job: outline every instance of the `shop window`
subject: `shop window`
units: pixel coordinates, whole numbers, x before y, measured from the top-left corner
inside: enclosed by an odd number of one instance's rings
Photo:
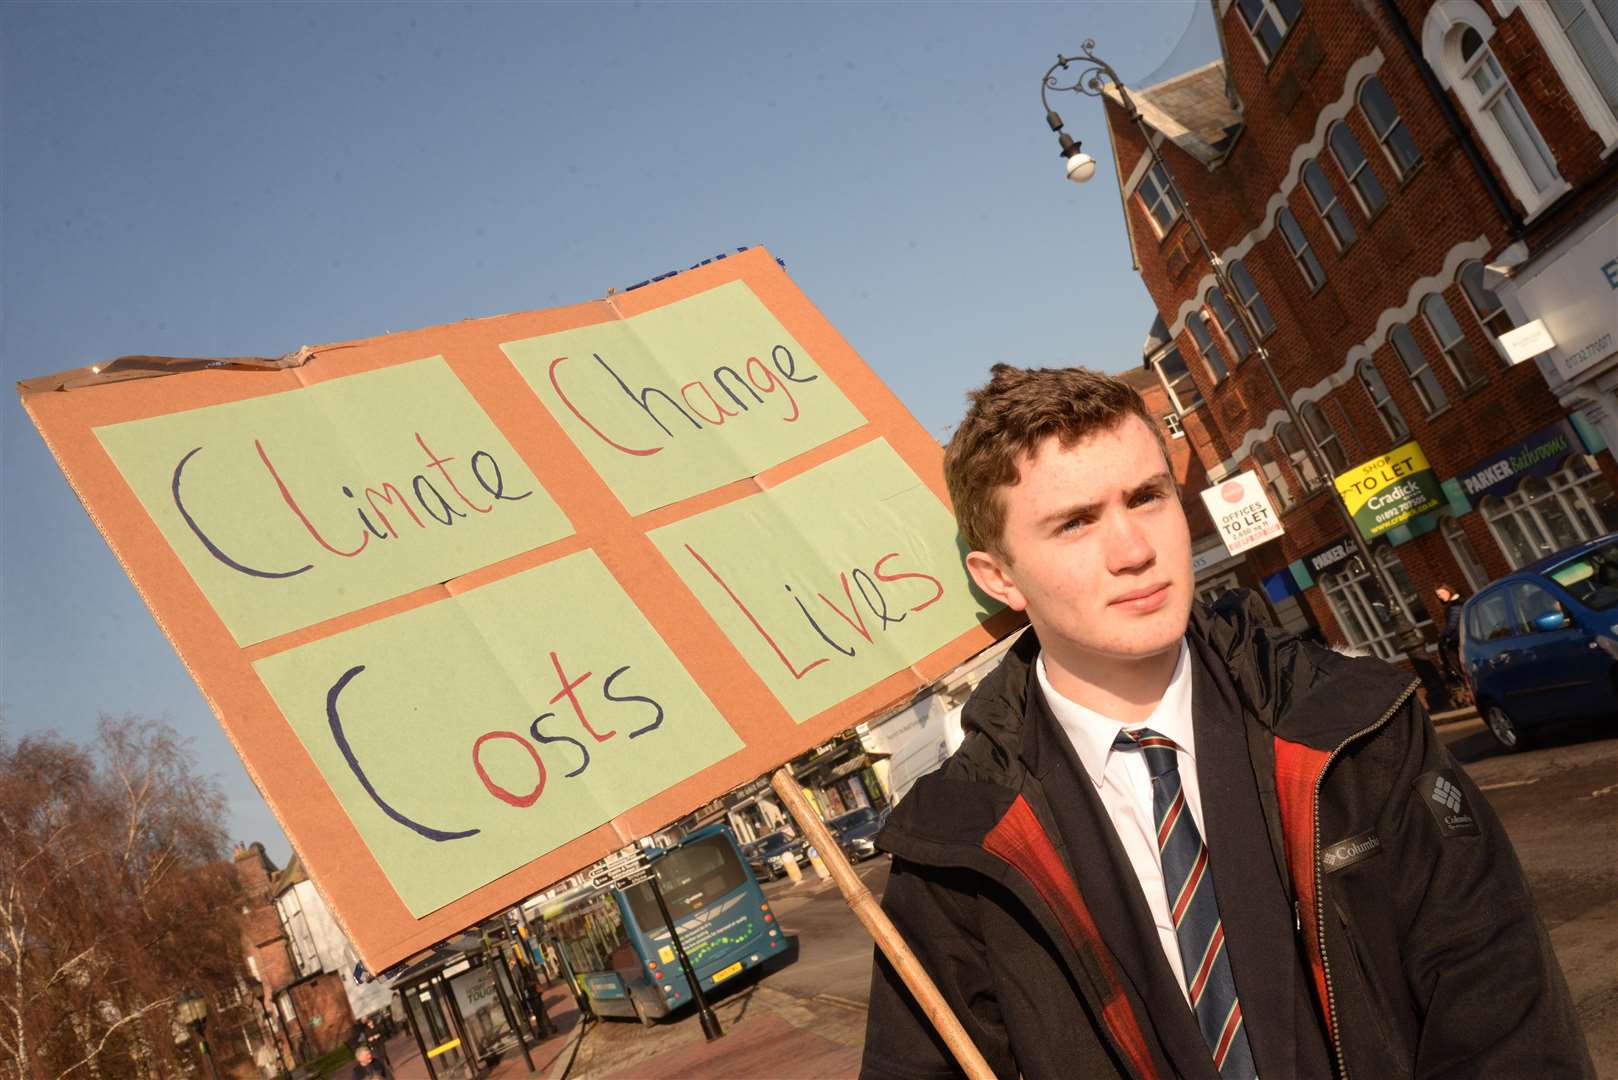
[[[1389,340],[1405,369],[1410,382],[1429,418],[1448,406],[1447,397],[1425,357],[1407,326],[1403,324],[1397,324],[1389,331]]]
[[[1484,381],[1482,367],[1452,310],[1441,293],[1429,293],[1421,304],[1422,313],[1454,375],[1463,388],[1470,388]]]
[[[1303,164],[1302,179],[1316,210],[1334,241],[1339,251],[1345,251],[1356,241],[1357,235],[1348,214],[1318,163],[1312,160]]]
[[[1408,427],[1372,360],[1368,357],[1361,361],[1358,367],[1359,377],[1390,437],[1397,442],[1408,435]]]
[[[1279,464],[1271,452],[1267,444],[1259,442],[1252,447],[1252,456],[1271,494],[1278,512],[1290,508],[1295,501],[1293,493],[1283,474]]]
[[[1182,415],[1201,405],[1203,398],[1178,348],[1171,346],[1154,364],[1178,414]]]
[[[1137,195],[1152,218],[1160,236],[1165,235],[1181,215],[1181,206],[1172,189],[1166,172],[1160,163],[1155,163],[1141,179],[1137,189]]]
[[[1186,318],[1186,324],[1215,383],[1222,381],[1228,376],[1230,367],[1229,361],[1222,348],[1215,339],[1208,326],[1205,317],[1199,312],[1193,312]]]
[[[1293,259],[1311,292],[1318,291],[1324,284],[1326,279],[1324,271],[1290,209],[1283,208],[1278,212],[1277,223]]]
[[[1495,338],[1515,327],[1515,322],[1496,293],[1485,285],[1483,263],[1473,260],[1463,265],[1460,274],[1462,289],[1480,324]]]
[[[1301,0],[1236,0],[1236,6],[1258,53],[1266,64],[1273,59],[1301,12]]]
[[[1227,271],[1228,277],[1237,294],[1237,301],[1245,307],[1252,318],[1259,331],[1261,338],[1269,336],[1275,328],[1275,323],[1250,273],[1240,260],[1230,262]]]
[[[1441,531],[1452,556],[1461,570],[1469,591],[1475,592],[1485,586],[1489,579],[1462,525],[1452,517],[1446,517],[1441,524]]]
[[[1357,140],[1346,123],[1339,121],[1330,129],[1329,140],[1332,154],[1349,185],[1354,192],[1367,219],[1374,218],[1386,204],[1386,195],[1374,172],[1370,168]]]
[[[1335,570],[1320,574],[1319,584],[1330,608],[1351,648],[1367,651],[1389,662],[1400,656],[1397,640],[1397,616],[1376,579],[1359,556],[1353,556]]]
[[[1237,364],[1246,359],[1252,353],[1252,344],[1247,333],[1234,309],[1229,303],[1221,290],[1216,287],[1208,292],[1208,304],[1228,341],[1235,353]]]
[[[1294,472],[1306,491],[1319,487],[1323,480],[1300,435],[1291,422],[1287,420],[1276,427],[1276,435],[1292,466]]]
[[[1550,478],[1528,477],[1508,495],[1486,497],[1479,504],[1487,526],[1513,569],[1618,529],[1618,501],[1592,458],[1581,454],[1572,456],[1566,465]]]
[[[1328,420],[1320,404],[1316,402],[1307,402],[1299,410],[1300,416],[1335,475],[1347,471],[1348,463],[1338,435]]]
[[[1364,80],[1358,96],[1358,103],[1371,129],[1400,180],[1409,175],[1421,161],[1421,153],[1380,80],[1374,76]]]
[[[1382,546],[1373,554],[1387,580],[1391,583],[1395,591],[1395,597],[1407,621],[1418,628],[1430,625],[1432,621],[1430,613],[1403,564],[1391,546]]]

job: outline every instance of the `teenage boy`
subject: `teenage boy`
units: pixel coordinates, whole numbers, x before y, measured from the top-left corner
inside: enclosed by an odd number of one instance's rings
[[[1159,434],[1138,393],[1119,380],[1086,370],[1022,370],[998,364],[947,447],[945,472],[975,583],[1032,624],[965,706],[966,741],[940,771],[916,784],[878,839],[895,856],[884,905],[997,1075],[1007,1078],[1177,1077],[1240,1080],[1304,1077],[1582,1077],[1594,1074],[1568,991],[1506,835],[1474,785],[1436,737],[1405,674],[1376,660],[1348,658],[1255,623],[1239,601],[1194,610],[1189,531]],[[877,959],[862,1076],[876,1079],[959,1075],[956,1066],[890,965]]]

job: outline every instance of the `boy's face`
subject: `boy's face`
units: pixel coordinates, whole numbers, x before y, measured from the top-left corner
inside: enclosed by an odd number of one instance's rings
[[[1054,436],[1019,462],[1019,482],[996,491],[1006,510],[1002,545],[1007,555],[973,551],[966,562],[979,586],[1014,610],[1025,611],[1044,645],[1059,663],[1095,671],[1110,662],[1126,663],[1176,648],[1186,629],[1193,596],[1189,529],[1159,443],[1144,422],[1131,414],[1112,428],[1095,433],[1064,450]]]

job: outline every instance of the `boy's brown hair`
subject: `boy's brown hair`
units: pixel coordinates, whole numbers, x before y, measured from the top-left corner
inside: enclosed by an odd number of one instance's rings
[[[945,448],[945,477],[960,531],[970,550],[985,551],[1008,559],[1002,543],[1006,511],[997,489],[1019,483],[1019,462],[1054,435],[1064,449],[1097,432],[1113,429],[1131,415],[1141,418],[1162,448],[1162,436],[1139,393],[1123,380],[1084,368],[1052,369],[1022,369],[1006,364],[995,364],[988,385],[969,393],[970,408]]]

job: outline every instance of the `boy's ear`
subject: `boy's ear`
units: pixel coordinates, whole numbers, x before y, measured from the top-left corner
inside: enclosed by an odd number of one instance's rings
[[[972,551],[965,557],[965,564],[971,576],[981,590],[1014,611],[1024,611],[1028,604],[1009,571],[1009,561],[992,553],[983,551]]]

